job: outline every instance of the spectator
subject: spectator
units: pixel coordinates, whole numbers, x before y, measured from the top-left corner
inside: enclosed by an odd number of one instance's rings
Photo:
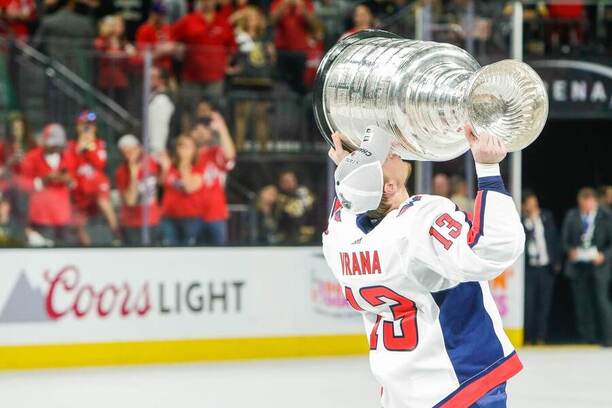
[[[279,195],[277,187],[273,185],[268,185],[261,189],[257,198],[256,205],[258,225],[257,236],[257,243],[264,245],[275,245],[280,242],[278,216],[278,197]]]
[[[32,0],[0,0],[0,23],[4,20],[7,24],[10,32],[18,39],[23,41],[27,41],[30,35],[29,28],[36,18],[36,3]]]
[[[152,92],[148,107],[148,124],[149,138],[151,151],[158,157],[167,150],[166,149],[171,129],[171,123],[175,110],[175,106],[169,94],[167,85],[169,77],[167,72],[163,68],[153,67],[151,70],[151,82]]]
[[[600,188],[600,201],[602,208],[608,211],[608,212],[612,212],[612,185],[605,185]]]
[[[33,40],[34,46],[40,49],[45,53],[52,56],[86,81],[90,82],[92,68],[89,55],[91,44],[96,35],[91,17],[74,12],[79,0],[68,0],[60,10],[43,18]]]
[[[12,206],[8,197],[0,191],[0,246],[23,246],[24,241],[24,237],[23,233],[24,229],[12,214]]]
[[[314,18],[314,7],[311,0],[273,0],[270,10],[272,23],[275,27],[275,43],[278,54],[278,58],[277,67],[280,78],[288,84],[295,92],[304,93],[305,90],[303,81],[306,61],[306,51],[308,47],[308,29]]]
[[[22,160],[26,152],[35,146],[27,123],[23,114],[19,113],[13,113],[9,115],[7,122],[7,138],[5,142],[0,143],[0,168],[2,174],[19,174]]]
[[[77,139],[68,142],[66,153],[75,167],[75,187],[72,191],[73,217],[73,222],[77,232],[77,237],[81,245],[102,244],[108,243],[110,239],[96,239],[94,242],[87,228],[99,223],[98,217],[101,212],[110,230],[115,237],[119,237],[119,230],[116,216],[110,200],[110,183],[105,173],[105,169],[107,161],[106,144],[97,136],[96,115],[93,111],[82,111],[77,117],[76,122]]]
[[[607,347],[612,346],[612,311],[608,297],[608,286],[610,279],[610,269],[612,254],[612,219],[609,213],[598,208],[598,204],[595,191],[590,188],[582,188],[577,195],[578,207],[568,211],[563,224],[563,245],[568,257],[565,272],[571,281],[576,311],[577,327],[582,340],[589,343],[597,342],[597,332],[596,315],[602,334],[601,344]]]
[[[522,222],[526,232],[525,254],[525,343],[530,344],[544,344],[547,332],[548,320],[552,299],[555,278],[555,274],[560,271],[560,261],[561,255],[558,234],[552,214],[548,210],[540,208],[537,196],[531,192],[524,192],[522,198]]]
[[[370,9],[367,5],[363,4],[359,4],[354,8],[352,19],[353,23],[353,27],[343,33],[342,37],[345,37],[359,31],[373,28],[374,24],[374,17]]]
[[[199,118],[191,132],[198,147],[199,160],[198,164],[203,170],[203,205],[202,218],[204,222],[200,242],[218,245],[225,244],[227,239],[226,222],[229,217],[229,211],[226,198],[225,188],[227,173],[233,169],[236,154],[234,145],[227,127],[221,115],[214,110],[209,117],[204,116]]]
[[[214,110],[213,105],[207,99],[202,99],[195,105],[194,114],[196,121],[210,121],[212,114]]]
[[[220,0],[218,8],[220,15],[233,25],[235,24],[237,20],[243,17],[243,13],[245,9],[249,7],[249,0]]]
[[[268,111],[270,107],[269,94],[273,85],[272,76],[273,62],[275,58],[275,51],[272,43],[267,39],[265,18],[259,9],[251,6],[244,8],[236,22],[236,41],[238,49],[231,71],[230,82],[233,93],[233,108],[236,143],[238,150],[243,150],[250,123],[253,123],[254,135],[262,150],[266,150],[270,129],[268,117]]]
[[[341,36],[344,30],[344,21],[347,15],[349,6],[345,0],[322,0],[315,3],[315,16],[322,22],[324,29],[324,49],[327,50],[333,46]]]
[[[143,245],[143,227],[148,224],[152,244],[157,241],[160,213],[156,194],[157,188],[158,167],[153,158],[145,155],[138,139],[134,136],[129,134],[121,137],[118,142],[118,147],[124,161],[118,167],[115,174],[117,187],[120,193],[121,205],[119,218],[122,232],[122,237],[125,244],[129,246]],[[147,213],[146,221],[144,215],[145,208]]]
[[[174,154],[171,160],[167,155],[162,156],[162,183],[164,187],[164,193],[162,207],[163,220],[161,226],[164,245],[174,246],[178,245],[187,246],[195,245],[201,231],[203,223],[201,218],[203,199],[202,189],[203,185],[203,168],[197,165],[198,153],[194,138],[182,134],[177,140]]]
[[[287,170],[281,173],[279,177],[279,194],[278,198],[279,216],[279,233],[283,243],[304,244],[310,242],[314,236],[315,229],[311,224],[311,213],[314,201],[314,197],[308,188],[299,184],[296,174],[293,171]]]
[[[173,38],[184,45],[184,52],[181,77],[182,83],[181,92],[182,104],[191,107],[198,101],[205,97],[220,104],[224,89],[224,79],[231,53],[235,45],[233,31],[227,19],[217,13],[215,0],[196,0],[193,11],[182,18],[173,26]]]
[[[176,22],[186,14],[188,10],[188,5],[186,0],[161,0],[161,3],[167,11],[167,18],[169,23],[173,24]]]
[[[130,62],[130,57],[135,56],[135,48],[126,41],[124,34],[124,25],[122,17],[113,15],[105,17],[100,24],[99,36],[95,39],[95,47],[98,54],[98,76],[97,84],[99,88],[120,105],[127,108],[129,85],[128,73]]]
[[[49,124],[42,131],[42,147],[34,148],[27,153],[22,163],[21,173],[22,187],[30,193],[28,217],[29,232],[28,237],[31,246],[36,238],[43,237],[42,242],[47,245],[60,245],[67,242],[67,232],[71,219],[70,191],[75,187],[74,172],[74,164],[65,150],[66,135],[62,126],[58,124]]]
[[[320,63],[324,55],[324,41],[323,43],[324,36],[323,27],[318,20],[314,20],[310,27],[307,41],[306,60],[306,66],[304,78],[304,84],[309,90],[313,88],[317,70]]]
[[[168,73],[173,73],[173,61],[172,57],[175,52],[175,46],[172,40],[172,32],[171,27],[166,20],[166,9],[162,2],[157,1],[152,4],[147,21],[138,27],[136,34],[136,47],[141,52],[147,49],[151,50],[155,66],[164,70]]]
[[[468,193],[467,184],[464,178],[458,175],[453,175],[450,179],[451,191],[451,195],[450,199],[464,212],[472,213],[474,208],[474,200],[468,197]]]
[[[6,130],[6,139],[0,143],[0,190],[3,194],[3,199],[8,200],[10,204],[10,214],[12,220],[25,221],[27,217],[28,207],[28,195],[15,186],[14,182],[21,173],[21,167],[24,156],[30,150],[36,146],[27,123],[23,114],[15,112],[8,115]]]
[[[450,198],[451,194],[451,189],[449,177],[443,173],[437,173],[433,178],[432,195],[438,195],[443,197]]]

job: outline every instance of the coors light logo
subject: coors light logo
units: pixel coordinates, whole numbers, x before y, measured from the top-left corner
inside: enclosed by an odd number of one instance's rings
[[[163,281],[153,282],[146,280],[139,283],[124,281],[109,281],[102,283],[94,283],[87,281],[86,277],[75,265],[68,265],[55,272],[47,271],[43,273],[44,287],[39,289],[31,284],[26,273],[22,271],[6,301],[0,310],[0,323],[54,322],[65,318],[82,319],[105,319],[111,317],[125,318],[129,317],[144,318],[150,314],[165,315],[175,315],[189,313],[242,313],[244,281],[179,281],[169,282]]]

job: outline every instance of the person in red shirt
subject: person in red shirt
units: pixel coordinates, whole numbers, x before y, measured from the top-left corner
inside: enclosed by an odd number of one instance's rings
[[[196,244],[203,224],[201,217],[202,213],[203,168],[197,164],[198,158],[198,152],[195,141],[191,136],[184,135],[177,137],[175,151],[172,159],[167,155],[162,156],[161,164],[162,170],[162,183],[164,190],[162,205],[163,219],[161,223],[162,236],[164,245],[174,246],[178,245],[185,246],[192,246]]]
[[[26,42],[29,37],[29,24],[36,20],[36,5],[34,0],[0,0],[0,16],[7,24],[10,32],[15,35],[16,38]]]
[[[225,184],[228,172],[233,169],[236,155],[235,147],[223,117],[217,111],[213,111],[209,117],[200,117],[192,130],[192,135],[198,147],[198,164],[203,170],[203,187],[201,191],[203,202],[201,216],[204,222],[200,242],[218,245],[226,244],[227,239],[226,224],[229,214],[225,191]]]
[[[70,192],[76,185],[74,177],[75,164],[65,150],[66,138],[65,130],[58,124],[49,124],[42,131],[42,146],[34,149],[27,153],[22,163],[20,180],[22,188],[30,193],[27,236],[31,244],[36,241],[43,245],[60,245],[66,242],[68,229],[71,219],[71,213]]]
[[[275,43],[278,53],[277,67],[282,80],[288,83],[295,92],[302,93],[306,91],[303,82],[306,60],[306,52],[308,48],[308,27],[314,23],[314,7],[311,0],[274,0],[271,5],[271,20],[276,29],[275,38]]]
[[[136,45],[137,49],[142,52],[149,47],[152,51],[155,65],[169,73],[173,72],[173,62],[172,57],[175,51],[175,45],[172,40],[172,32],[171,25],[166,22],[166,8],[162,2],[154,2],[151,7],[148,19],[144,23],[140,25],[135,35]]]
[[[545,25],[550,46],[553,51],[561,51],[568,54],[572,49],[577,47],[584,42],[587,30],[586,27],[588,23],[586,17],[585,7],[581,0],[576,0],[570,1],[566,0],[553,0],[546,5],[547,9],[547,13],[550,21]]]
[[[124,160],[118,167],[115,174],[116,184],[120,194],[121,203],[119,220],[122,232],[123,242],[129,246],[143,245],[143,228],[146,224],[150,230],[151,243],[156,243],[157,239],[160,214],[157,197],[157,188],[158,166],[151,156],[147,156],[146,163],[144,152],[138,139],[134,136],[129,134],[121,137],[118,142],[118,147]],[[148,216],[145,221],[145,211]]]
[[[549,15],[553,18],[576,19],[580,19],[584,17],[585,11],[585,7],[581,0],[575,0],[571,1],[565,0],[552,0],[546,6],[548,10]]]
[[[342,34],[342,38],[359,31],[373,28],[374,21],[374,17],[372,12],[368,6],[364,4],[360,4],[355,7],[352,17],[353,23],[353,27]]]
[[[96,113],[85,110],[78,115],[76,121],[77,139],[68,142],[67,153],[75,164],[75,175],[76,187],[72,190],[73,216],[73,222],[77,232],[77,236],[81,244],[88,246],[93,243],[87,228],[90,217],[94,219],[101,211],[113,235],[117,237],[119,232],[116,216],[110,200],[110,183],[105,173],[105,169],[107,161],[107,156],[105,143],[97,137]]]
[[[235,46],[234,33],[226,17],[216,12],[216,0],[197,0],[194,6],[194,11],[181,18],[173,27],[172,34],[174,40],[183,44],[184,50],[181,78],[182,82],[181,95],[186,109],[193,107],[199,100],[206,98],[219,103],[223,95],[225,74],[231,55]]]
[[[306,69],[304,75],[304,84],[308,89],[312,89],[318,67],[324,55],[324,31],[321,23],[318,22],[313,24],[309,30],[308,43],[308,47],[306,53],[307,58],[306,63]]]
[[[128,76],[130,65],[136,62],[135,56],[136,52],[134,47],[125,39],[125,25],[122,17],[115,15],[105,16],[100,25],[99,35],[95,40],[94,45],[97,52],[98,62],[98,68],[97,83],[98,87],[123,107],[127,107],[129,84],[129,78]]]

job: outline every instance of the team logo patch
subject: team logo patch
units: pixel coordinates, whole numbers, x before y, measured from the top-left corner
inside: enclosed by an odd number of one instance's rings
[[[418,195],[414,196],[413,196],[410,201],[403,206],[402,207],[399,211],[397,217],[398,217],[405,213],[410,207],[414,206],[414,203],[420,201],[422,198],[422,196]]]

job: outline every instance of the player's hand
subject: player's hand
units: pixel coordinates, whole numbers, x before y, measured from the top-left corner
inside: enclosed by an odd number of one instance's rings
[[[472,127],[468,124],[464,125],[466,139],[468,140],[475,162],[483,164],[493,164],[501,162],[507,156],[507,150],[504,144],[500,138],[494,135],[487,133],[483,133],[477,137],[474,133]]]
[[[342,134],[339,132],[334,132],[332,135],[332,139],[335,147],[329,148],[328,155],[335,164],[337,165],[350,153],[344,149],[342,143],[342,137],[341,139]]]

